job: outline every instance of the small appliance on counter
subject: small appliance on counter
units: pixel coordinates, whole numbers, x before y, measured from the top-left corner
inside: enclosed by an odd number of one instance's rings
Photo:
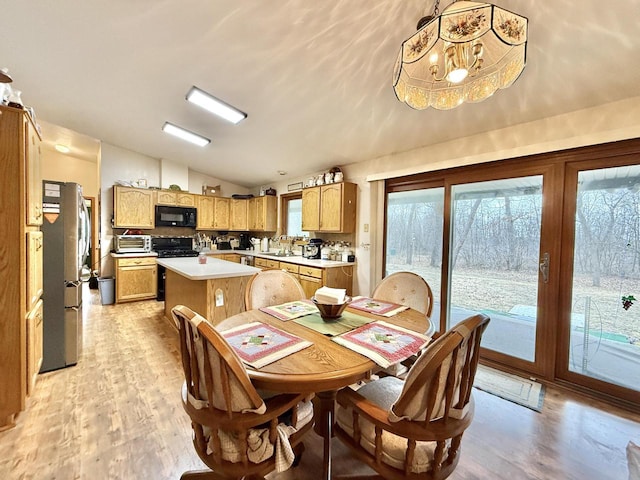
[[[309,259],[321,259],[321,248],[323,243],[323,239],[313,238],[309,240],[308,244],[304,245],[302,253],[302,257]]]
[[[147,253],[151,251],[152,248],[151,235],[115,235],[115,249],[116,253]]]
[[[227,235],[217,236],[216,241],[217,249],[220,250],[231,250],[232,248],[231,242],[231,238]]]
[[[250,250],[251,248],[251,243],[250,238],[248,233],[240,233],[239,236],[239,244],[238,249],[241,250]]]

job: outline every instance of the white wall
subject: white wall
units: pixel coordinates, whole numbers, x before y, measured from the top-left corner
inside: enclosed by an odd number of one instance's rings
[[[189,175],[188,166],[181,164],[164,159],[163,158],[160,162],[161,173],[160,171],[160,188],[167,189],[173,184],[178,185],[183,190],[189,190]]]
[[[189,170],[189,192],[193,193],[202,194],[202,186],[215,186],[220,185],[220,196],[230,197],[234,194],[240,194],[242,195],[250,193],[250,189],[243,187],[237,185],[218,178],[207,175],[193,170]]]
[[[43,149],[41,157],[41,172],[43,180],[52,180],[66,182],[74,182],[83,186],[83,196],[98,198],[99,186],[98,163],[95,161],[89,161],[77,158],[71,155],[63,154],[51,149]]]
[[[100,250],[101,262],[100,275],[105,276],[114,276],[113,262],[110,256],[113,237],[112,227],[113,205],[113,186],[118,180],[129,181],[135,181],[146,178],[148,186],[160,186],[160,160],[102,142],[101,165],[101,246]]]

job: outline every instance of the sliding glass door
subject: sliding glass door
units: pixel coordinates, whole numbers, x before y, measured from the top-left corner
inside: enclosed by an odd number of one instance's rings
[[[570,299],[565,300],[566,312],[562,340],[559,375],[574,382],[604,390],[623,388],[638,391],[640,387],[640,166],[636,165],[591,169],[589,164],[578,164],[568,168],[566,223],[573,226],[573,236],[566,239],[564,250],[573,252],[571,262],[567,264],[567,283],[571,284]]]
[[[386,191],[385,274],[400,270],[411,270],[423,276],[433,288],[436,303],[432,319],[442,332],[475,312],[486,312],[492,320],[483,337],[481,357],[487,363],[560,384],[578,386],[640,406],[640,241],[640,140],[595,146],[515,160],[459,168],[387,181]]]
[[[453,185],[451,189],[451,226],[449,252],[449,296],[447,322],[448,328],[476,312],[481,311],[490,316],[491,324],[483,336],[482,346],[490,350],[528,362],[535,362],[538,307],[539,260],[542,212],[543,175],[530,176]]]

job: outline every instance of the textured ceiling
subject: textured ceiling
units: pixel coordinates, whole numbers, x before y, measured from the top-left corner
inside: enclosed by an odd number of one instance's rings
[[[276,173],[282,169],[292,178],[333,166],[347,164],[639,95],[640,89],[640,37],[637,33],[640,0],[616,2],[613,9],[592,0],[573,2],[500,0],[499,5],[529,18],[528,65],[514,85],[479,104],[467,104],[450,111],[415,111],[396,100],[391,84],[392,70],[401,42],[414,33],[417,20],[432,9],[432,0],[182,0],[121,0],[99,1],[65,0],[0,1],[1,32],[0,65],[8,67],[26,105],[33,105],[40,120],[140,153],[185,164],[195,170],[248,187],[283,179]],[[193,84],[247,112],[249,118],[237,125],[228,124],[183,100]],[[167,120],[213,139],[205,149],[187,144],[160,131]],[[57,129],[45,130],[45,137],[51,141]]]

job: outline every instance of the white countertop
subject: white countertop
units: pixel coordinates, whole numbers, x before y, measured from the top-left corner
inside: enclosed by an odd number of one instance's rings
[[[197,257],[161,258],[157,260],[157,264],[165,267],[191,280],[205,280],[223,278],[246,276],[250,276],[261,271],[258,268],[218,259],[208,256],[206,264],[200,264]]]
[[[281,256],[250,250],[212,250],[204,252],[209,256],[224,254],[235,253],[242,255],[262,258],[312,267],[321,268],[331,268],[347,266],[354,266],[356,262],[347,262],[304,258],[300,255],[285,256]]]

